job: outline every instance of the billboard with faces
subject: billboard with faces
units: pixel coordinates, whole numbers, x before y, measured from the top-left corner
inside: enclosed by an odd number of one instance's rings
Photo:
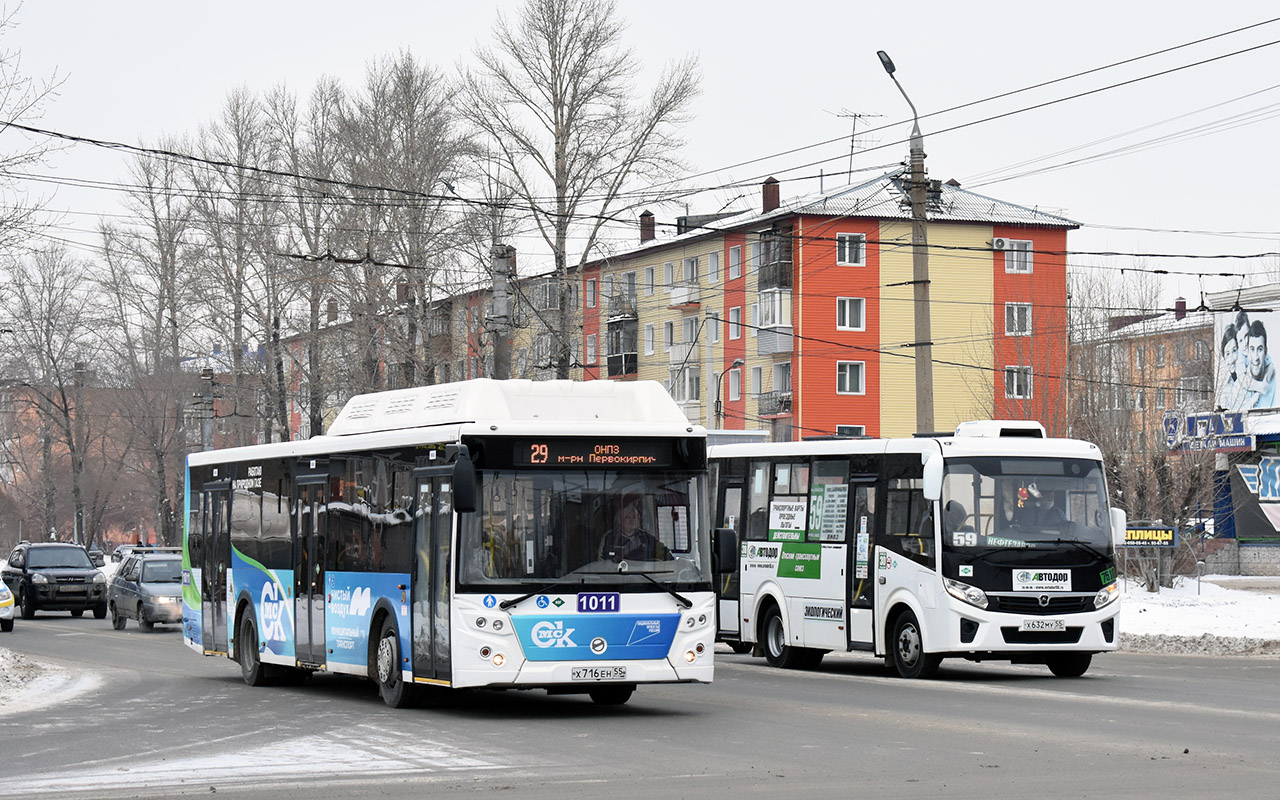
[[[1214,329],[1214,390],[1215,406],[1227,411],[1242,411],[1276,408],[1280,401],[1277,397],[1275,353],[1280,354],[1280,342],[1274,342],[1273,337],[1280,336],[1280,311],[1234,311],[1215,314]]]

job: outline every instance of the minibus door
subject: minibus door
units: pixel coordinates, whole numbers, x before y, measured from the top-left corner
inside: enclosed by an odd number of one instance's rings
[[[718,599],[718,638],[736,640],[740,638],[740,623],[739,604],[740,598],[739,569],[714,576],[716,583]],[[718,516],[716,527],[734,529],[741,541],[742,531],[741,521],[743,484],[741,477],[725,477],[717,488],[718,492],[717,502]]]
[[[415,540],[416,555],[412,585],[412,638],[413,668],[415,679],[422,682],[447,684],[451,681],[450,614],[450,558],[454,519],[453,506],[453,468],[420,469],[415,472],[418,488]]]
[[[875,521],[874,507],[875,487],[874,478],[859,479],[856,475],[850,482],[849,548],[848,589],[849,624],[848,628],[849,644],[852,649],[871,649],[873,645],[875,584],[871,561],[873,549],[872,544]]]

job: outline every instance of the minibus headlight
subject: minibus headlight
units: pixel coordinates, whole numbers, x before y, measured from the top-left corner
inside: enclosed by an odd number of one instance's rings
[[[988,598],[984,591],[974,586],[944,577],[944,585],[948,593],[957,599],[976,607],[985,609],[988,605]]]
[[[1094,600],[1095,609],[1100,609],[1112,603],[1118,596],[1118,591],[1117,584],[1113,583],[1097,591]]]

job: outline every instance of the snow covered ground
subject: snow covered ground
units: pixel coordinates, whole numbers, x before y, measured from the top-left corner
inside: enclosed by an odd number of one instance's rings
[[[1256,579],[1228,576],[1207,576],[1202,581],[1182,580],[1173,588],[1150,594],[1140,587],[1122,584],[1120,628],[1122,650],[1223,655],[1280,655],[1280,578]],[[51,705],[98,686],[99,678],[93,675],[73,675],[6,648],[6,634],[0,634],[0,715]]]

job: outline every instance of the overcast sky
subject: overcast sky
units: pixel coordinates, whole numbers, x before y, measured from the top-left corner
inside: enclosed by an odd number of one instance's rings
[[[829,189],[849,164],[850,113],[864,114],[853,164],[860,181],[905,158],[910,111],[875,56],[886,49],[897,63],[897,75],[921,114],[930,175],[1003,200],[1064,214],[1085,225],[1068,239],[1072,250],[1156,253],[1252,253],[1280,250],[1280,222],[1274,197],[1280,177],[1280,43],[1280,22],[949,113],[936,112],[1279,17],[1280,7],[1268,2],[1172,3],[1077,2],[1066,4],[921,2],[917,3],[619,1],[629,42],[646,66],[645,89],[668,60],[697,53],[704,78],[683,155],[698,186],[715,187],[774,175],[783,181],[783,198],[817,190],[821,171]],[[514,0],[307,2],[133,0],[125,3],[28,0],[2,45],[22,52],[24,73],[35,76],[61,75],[65,82],[36,125],[72,134],[130,143],[154,143],[161,135],[193,133],[217,113],[228,91],[241,85],[261,91],[283,82],[303,95],[326,73],[358,86],[369,60],[404,48],[451,72],[488,36],[499,8],[514,13]],[[118,211],[119,197],[113,192],[59,189],[52,206],[68,211],[59,236],[90,243],[97,213]],[[44,174],[102,181],[124,180],[124,155],[79,145],[58,154]],[[1193,271],[1258,273],[1280,269],[1280,259],[1178,262],[1147,258],[1143,266]],[[952,131],[946,129],[1260,45],[1251,52]],[[1239,278],[1163,278],[1160,304],[1170,304],[1179,293],[1198,303],[1200,291],[1233,288]],[[692,213],[715,211],[747,190],[739,204],[758,204],[758,190],[720,188],[691,199]],[[1130,260],[1077,257],[1072,262],[1130,266]],[[538,250],[530,240],[516,243],[524,253]],[[1084,160],[1065,169],[1044,168]]]

